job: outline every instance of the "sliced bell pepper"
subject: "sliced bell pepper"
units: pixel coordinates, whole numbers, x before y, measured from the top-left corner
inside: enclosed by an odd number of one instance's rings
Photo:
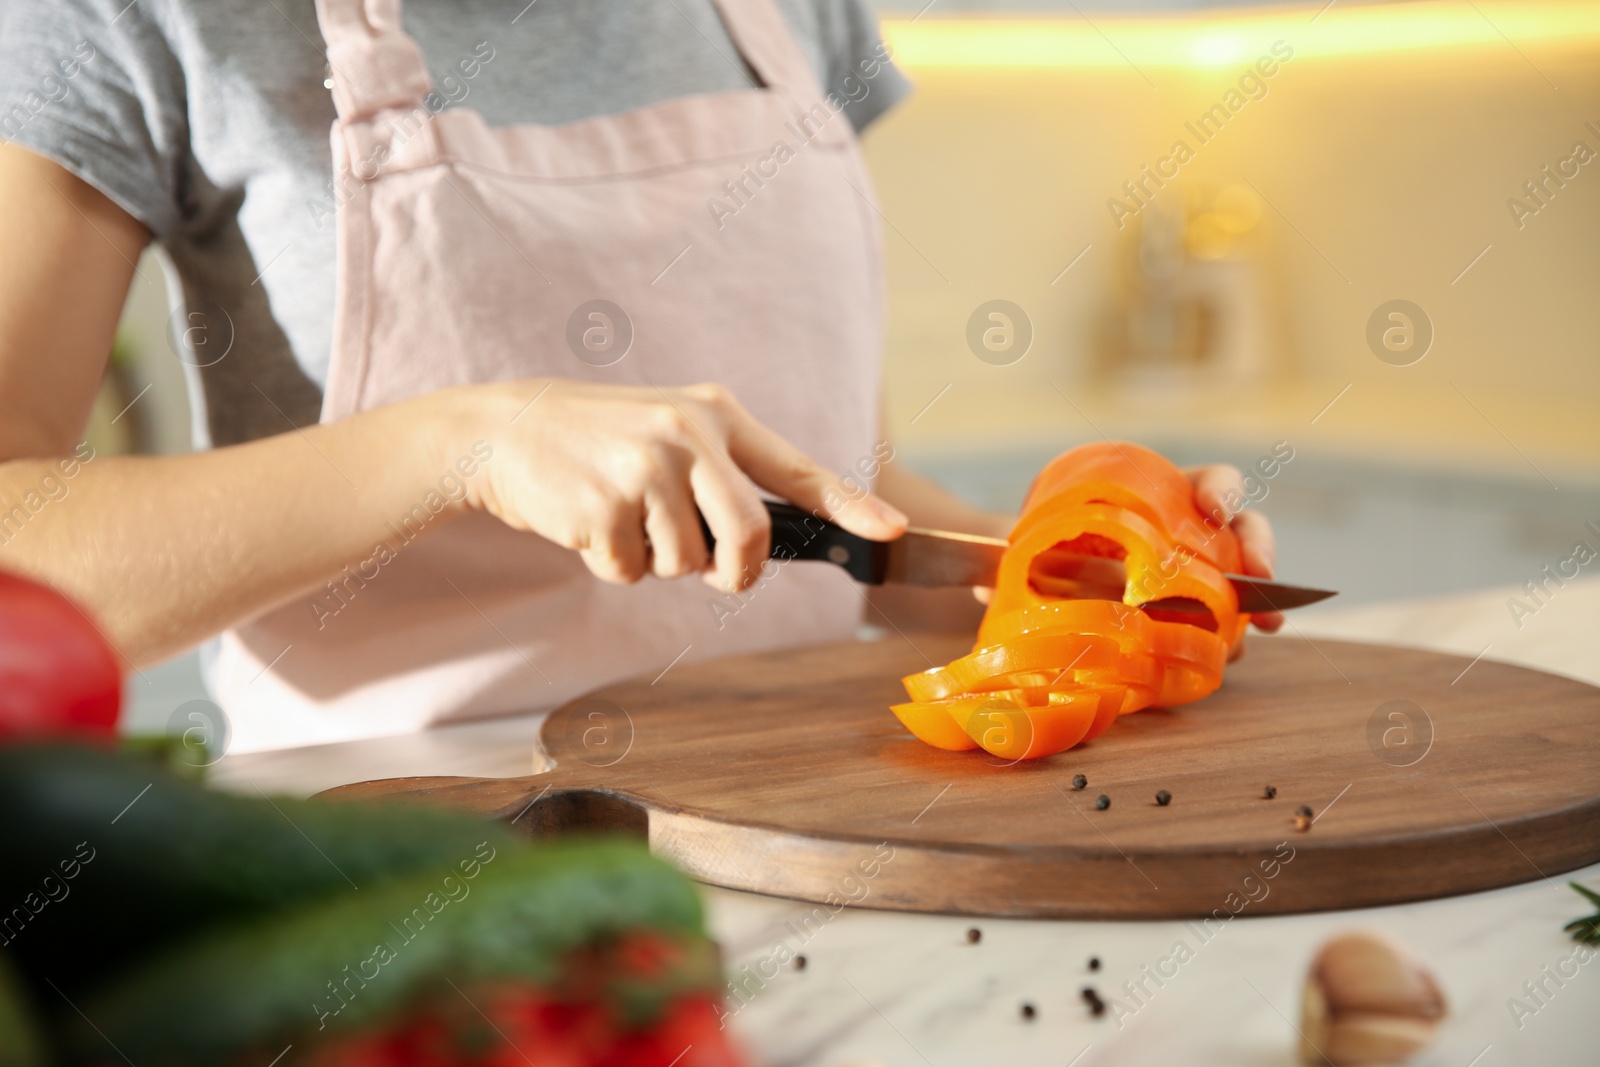
[[[1045,703],[1030,705],[1006,699],[973,700],[962,698],[952,701],[951,715],[968,735],[990,754],[1006,760],[1031,759],[1065,750],[1082,741],[1097,723],[1103,702],[1101,692],[1089,689],[1076,691],[1060,690],[1053,692]]]
[[[915,701],[891,706],[892,711],[909,732],[920,740],[934,747],[951,751],[965,751],[978,747],[978,742],[969,736],[963,727],[951,714],[950,701]]]
[[[1073,681],[1067,674],[1078,669],[1108,668],[1116,666],[1121,651],[1113,638],[1093,634],[1066,633],[1021,636],[1005,643],[982,648],[943,667],[909,676],[903,680],[909,696],[915,701],[935,700],[959,694],[1007,689],[1030,685],[1050,686],[1059,680]],[[1044,679],[1040,681],[1023,680],[1030,675]]]
[[[1178,543],[1225,572],[1236,573],[1241,565],[1238,543],[1226,526],[1219,526],[1202,515],[1194,503],[1192,487],[1187,477],[1163,455],[1131,443],[1106,441],[1081,446],[1059,456],[1042,470],[1030,489],[1024,508],[1024,522],[1033,504],[1066,492],[1066,501],[1074,504],[1102,502],[1136,511]]]
[[[1221,569],[1178,544],[1136,512],[1101,504],[1063,504],[1058,496],[1025,514],[1003,558],[990,611],[997,614],[1062,600],[1049,589],[1051,555],[1062,547],[1081,552],[1073,543],[1086,537],[1092,538],[1091,548],[1110,544],[1119,549],[1127,576],[1122,602],[1134,607],[1157,599],[1182,598],[1201,602],[1211,616],[1197,615],[1196,621],[1222,635],[1231,643],[1238,626],[1237,600]]]
[[[1008,760],[1047,756],[1100,735],[1123,713],[1196,701],[1220,686],[1225,661],[1249,623],[1225,574],[1240,569],[1239,545],[1231,529],[1210,521],[1196,509],[1189,480],[1166,459],[1135,444],[1107,442],[1074,449],[1049,464],[1036,480],[1006,549],[974,652],[946,665],[903,678],[911,703],[896,705],[893,712],[914,735],[934,746],[959,752],[977,747]],[[1175,598],[1193,602],[1205,610],[1184,613],[1145,604]],[[1082,598],[1085,590],[1112,592],[1121,579],[1121,600]]]

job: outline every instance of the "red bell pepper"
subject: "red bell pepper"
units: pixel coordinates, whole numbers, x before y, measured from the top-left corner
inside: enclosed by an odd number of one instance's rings
[[[60,735],[111,739],[115,734],[121,703],[121,677],[115,652],[83,610],[52,588],[12,574],[0,573],[0,742],[27,736]]]

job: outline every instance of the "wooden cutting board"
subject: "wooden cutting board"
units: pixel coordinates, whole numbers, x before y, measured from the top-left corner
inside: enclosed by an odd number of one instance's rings
[[[540,775],[510,779],[414,778],[364,783],[332,791],[342,797],[404,797],[463,808],[543,834],[579,829],[621,829],[647,835],[653,849],[705,883],[829,904],[978,915],[1093,918],[1226,917],[1368,906],[1468,892],[1546,877],[1600,860],[1600,689],[1574,680],[1485,660],[1352,643],[1257,637],[1218,693],[1192,706],[1126,715],[1098,740],[1053,757],[1011,766],[982,752],[936,751],[909,736],[886,708],[903,697],[898,677],[967,652],[971,637],[915,634],[674,667],[663,678],[615,684],[553,712],[541,734],[554,768]],[[1316,820],[1307,831],[1294,825],[1298,807],[1309,804]]]

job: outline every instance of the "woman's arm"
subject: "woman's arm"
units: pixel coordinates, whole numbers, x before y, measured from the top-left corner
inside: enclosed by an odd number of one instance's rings
[[[833,514],[824,502],[838,479],[750,417],[720,386],[648,390],[537,380],[448,390],[325,425],[210,452],[176,457],[88,457],[74,452],[100,380],[135,263],[148,235],[134,219],[61,167],[10,145],[0,147],[0,338],[0,565],[49,581],[86,607],[131,664],[150,664],[297,595],[396,537],[392,527],[450,478],[463,487],[450,511],[479,508],[576,551],[601,578],[627,583],[650,573],[668,577],[700,571],[718,587],[741,589],[754,579],[767,555],[768,520],[752,482],[868,537],[889,539],[904,529],[904,517],[870,495]],[[709,569],[698,523],[702,512],[718,539]]]
[[[149,237],[143,226],[97,191],[52,162],[9,144],[0,143],[0,282],[0,459],[68,455],[79,441],[98,390],[135,265]]]
[[[9,144],[0,149],[0,273],[0,564],[53,583],[85,606],[132,664],[156,661],[296,592],[373,547],[402,501],[422,492],[420,447],[376,418],[345,433],[315,430],[203,455],[155,458],[98,457],[78,444],[103,374],[126,293],[148,234],[139,223],[97,191],[54,163]],[[399,452],[390,463],[373,462],[373,452],[389,436]]]

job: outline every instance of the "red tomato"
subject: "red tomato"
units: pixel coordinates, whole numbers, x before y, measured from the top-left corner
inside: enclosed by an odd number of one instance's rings
[[[623,1037],[613,1048],[603,1067],[743,1067],[745,1061],[722,1026],[717,1003],[711,996],[690,996],[679,997],[669,1008],[666,1015],[648,1030]]]
[[[310,1052],[313,1067],[525,1067],[530,1062],[539,1067],[745,1067],[745,1062],[722,1029],[717,1001],[709,994],[687,994],[674,999],[651,1026],[635,1030],[620,1028],[611,1008],[594,1001],[560,1001],[535,984],[512,979],[495,988],[475,987],[470,1002],[459,1001],[453,992],[413,1005],[401,1018],[361,1034],[336,1037]]]
[[[114,736],[121,703],[121,679],[115,652],[81,609],[50,587],[0,571],[0,744],[10,739],[55,734],[74,734],[108,738]]]

